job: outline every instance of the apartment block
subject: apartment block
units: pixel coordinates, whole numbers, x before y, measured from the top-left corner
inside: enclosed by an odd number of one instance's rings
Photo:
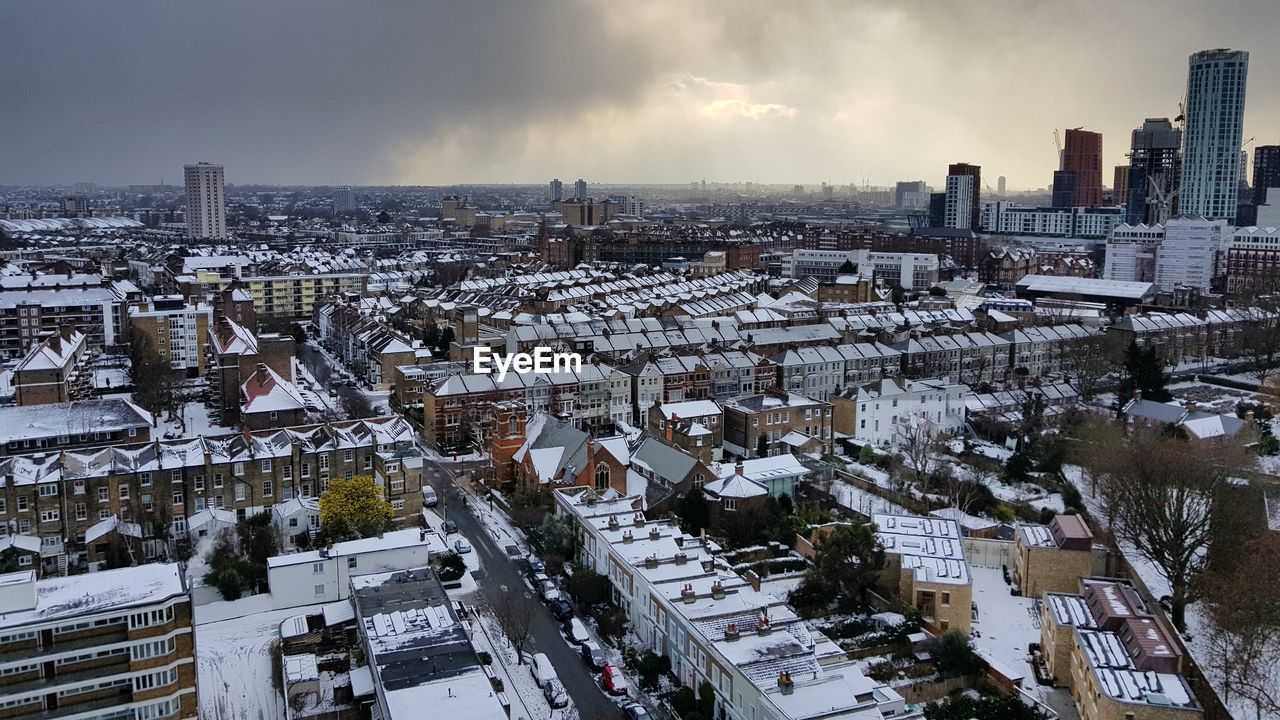
[[[964,551],[963,540],[959,524],[953,519],[876,513],[871,519],[886,556],[886,565],[881,578],[882,587],[903,603],[920,613],[924,623],[939,634],[954,629],[969,634],[972,618],[972,581]]]
[[[14,368],[12,383],[14,387],[16,404],[20,406],[70,402],[83,388],[84,383],[77,383],[76,369],[87,349],[87,340],[84,334],[69,326],[62,326],[55,332],[40,339]]]
[[[76,328],[86,334],[88,347],[92,349],[113,348],[123,343],[127,336],[128,321],[127,308],[130,303],[141,299],[142,292],[129,281],[113,281],[96,275],[59,275],[7,276],[0,279],[0,358],[7,359],[21,357],[45,334],[58,332],[63,325]]]
[[[0,718],[197,718],[198,710],[192,607],[181,569],[175,564],[152,564],[93,573],[38,580],[31,570],[0,575]]]
[[[189,304],[182,296],[157,296],[140,305],[129,307],[130,332],[150,336],[160,355],[174,371],[193,377],[204,374],[206,351],[213,315],[211,306],[200,303]]]
[[[1023,596],[1039,598],[1050,592],[1070,592],[1078,586],[1080,579],[1093,576],[1094,558],[1092,532],[1079,515],[1058,514],[1048,526],[1032,525],[1020,525],[1015,538],[1013,567],[1010,569],[1013,581]]]
[[[149,439],[154,423],[152,415],[125,398],[107,398],[60,403],[0,408],[0,457],[41,450],[61,451],[110,444],[144,442]]]
[[[1163,618],[1151,613],[1132,586],[1109,580],[1081,580],[1072,592],[1047,593],[1039,605],[1041,645],[1046,669],[1057,685],[1070,687],[1081,720],[1198,720],[1204,713],[1182,673],[1183,652],[1179,640]]]

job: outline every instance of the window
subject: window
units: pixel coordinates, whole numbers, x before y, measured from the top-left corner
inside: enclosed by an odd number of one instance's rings
[[[945,607],[950,605],[950,592],[944,591],[941,594],[941,605]]]
[[[28,497],[24,495],[17,498],[17,510],[20,512],[24,512],[28,510]]]
[[[346,470],[344,473],[344,479],[348,481],[352,479],[354,474],[352,470]]]
[[[388,463],[386,466],[386,472],[391,473],[398,472],[400,468],[399,463]]]
[[[273,497],[273,482],[270,480],[264,480],[262,485],[263,489],[262,494],[265,497]]]
[[[319,469],[323,471],[329,468],[329,455],[320,455],[318,458],[319,465]]]
[[[152,485],[152,477],[150,472],[143,472],[139,473],[139,477],[140,485],[145,487]]]
[[[54,522],[60,520],[60,511],[55,509],[53,510],[48,510],[40,512],[40,518],[41,522]]]
[[[87,519],[87,506],[83,503],[77,503],[75,506],[75,512],[76,520],[81,521]]]
[[[82,480],[75,480],[73,483],[73,493],[77,495],[81,495],[85,494],[85,482]]]
[[[367,470],[372,468],[372,456],[365,456],[363,462],[363,467]]]
[[[310,463],[304,463],[301,467],[300,477],[305,478],[310,478]]]
[[[404,509],[404,500],[400,499],[392,499],[391,504],[393,510],[399,511]]]
[[[130,487],[125,484],[120,484],[118,492],[120,500],[128,500],[130,497]]]
[[[243,462],[235,462],[233,466],[232,474],[236,476],[243,476],[244,472],[244,466]]]
[[[0,514],[7,514],[7,502],[5,498],[0,498]]]
[[[44,484],[40,484],[38,492],[40,497],[50,497],[57,496],[58,492],[58,488],[57,484],[51,483]]]
[[[237,502],[243,502],[246,498],[245,486],[239,483],[234,486],[234,497]]]
[[[179,490],[174,490],[172,493],[172,504],[179,506],[184,505],[184,495],[183,491]]]
[[[224,481],[222,473],[215,473],[213,476],[213,489],[221,489],[224,485]]]
[[[737,507],[737,500],[732,498],[726,498],[723,503],[725,511],[736,511]]]
[[[204,475],[195,475],[193,479],[194,487],[196,491],[203,491],[205,488]]]
[[[292,479],[293,475],[293,466],[290,464],[285,464],[282,468],[282,474],[284,479]]]
[[[352,556],[347,558],[347,569],[357,569],[358,560],[357,556]]]
[[[311,483],[302,483],[300,489],[300,497],[310,497],[312,494],[312,487]]]
[[[261,460],[261,472],[272,472],[272,460],[269,458]]]
[[[348,450],[344,450],[343,455],[343,459],[344,463],[352,462],[353,458],[353,451],[349,449]]]
[[[153,508],[152,494],[143,494],[141,497],[142,510],[147,511],[151,511]]]
[[[324,562],[313,562],[313,574],[320,574],[324,572]]]
[[[324,584],[314,585],[314,594],[316,597],[320,597],[324,595]]]

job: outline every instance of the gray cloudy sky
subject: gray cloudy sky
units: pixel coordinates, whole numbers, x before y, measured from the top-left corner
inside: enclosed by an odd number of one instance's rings
[[[1003,173],[1012,187],[1044,187],[1056,164],[1051,129],[1081,126],[1104,133],[1105,165],[1121,163],[1130,131],[1148,116],[1174,116],[1184,88],[1187,55],[1199,49],[1228,46],[1252,51],[1245,134],[1264,144],[1280,144],[1279,3],[1274,0],[1149,0],[782,2],[771,0],[592,2],[584,0],[350,2],[279,0],[76,2],[6,0],[0,4],[0,183],[94,182],[116,184],[179,181],[182,163],[203,160],[223,163],[230,183],[390,183],[543,182],[553,176],[602,182],[687,182],[695,179],[888,184],[917,176],[939,185],[948,161],[978,162],[991,183]]]

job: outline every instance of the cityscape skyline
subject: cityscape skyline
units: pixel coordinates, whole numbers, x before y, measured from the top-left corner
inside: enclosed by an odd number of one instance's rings
[[[155,183],[197,158],[225,165],[229,184],[381,185],[544,184],[552,177],[585,177],[593,184],[678,184],[696,180],[881,186],[919,178],[941,189],[949,163],[970,162],[1006,179],[1009,190],[1048,188],[1056,165],[1051,132],[1077,126],[1103,135],[1103,174],[1123,162],[1130,132],[1148,118],[1175,117],[1186,86],[1188,56],[1217,46],[1252,51],[1253,74],[1265,77],[1278,68],[1265,31],[1280,19],[1280,8],[1261,2],[1159,4],[1159,12],[1181,19],[1154,37],[1129,31],[1158,7],[1078,2],[1069,7],[954,8],[910,3],[814,4],[780,17],[760,5],[704,4],[674,15],[666,5],[625,8],[571,2],[471,8],[418,7],[375,9],[285,2],[266,6],[73,6],[16,3],[6,7],[0,28],[1,96],[19,99],[0,124],[0,184],[96,183],[111,185]],[[1280,134],[1280,101],[1260,89],[1250,95],[1242,135],[1271,145]],[[205,63],[196,69],[171,59],[195,48]],[[594,27],[566,42],[556,36],[566,27]],[[954,52],[977,36],[983,44]]]

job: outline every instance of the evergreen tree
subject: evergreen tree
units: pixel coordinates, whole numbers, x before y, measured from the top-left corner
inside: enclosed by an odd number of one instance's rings
[[[1141,391],[1143,399],[1161,402],[1168,402],[1172,397],[1165,387],[1164,362],[1154,347],[1139,346],[1135,340],[1131,342],[1125,354],[1124,365],[1124,375],[1120,389],[1122,398],[1131,398],[1135,391]]]
[[[371,476],[363,475],[349,479],[335,478],[329,480],[328,487],[320,496],[320,510],[321,530],[327,540],[331,542],[370,537],[386,530],[392,521],[393,509]]]
[[[679,515],[682,529],[686,532],[694,535],[698,534],[710,524],[710,513],[702,487],[694,487],[681,499]]]

